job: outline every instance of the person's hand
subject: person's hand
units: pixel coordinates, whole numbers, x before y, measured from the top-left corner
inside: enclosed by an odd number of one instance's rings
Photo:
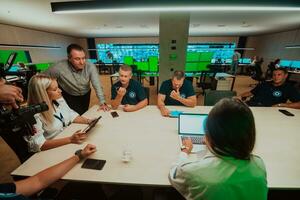
[[[106,103],[102,103],[104,104],[100,104],[98,110],[99,112],[99,110],[108,111],[111,109]]]
[[[19,88],[11,85],[1,84],[0,87],[0,103],[5,104],[13,105],[11,106],[14,108],[18,108],[16,101],[22,102],[24,99],[22,95],[22,90]]]
[[[125,95],[127,90],[125,89],[127,88],[120,87],[117,92],[117,95],[120,95],[122,97]]]
[[[91,144],[87,144],[83,150],[81,151],[81,155],[85,158],[89,156],[95,152],[97,151],[96,146]]]
[[[80,130],[76,131],[71,137],[70,135],[70,143],[76,144],[80,144],[87,138],[87,134],[83,132],[80,131],[82,130]]]
[[[131,105],[128,104],[124,105],[123,110],[124,111],[126,112],[130,112],[134,111],[135,105]]]
[[[186,138],[188,139],[184,139],[182,142],[185,147],[186,148],[182,150],[188,154],[190,154],[193,148],[193,144],[191,138]]]
[[[175,91],[176,90],[172,90],[171,94],[170,92],[170,97],[176,100],[180,99],[180,93],[178,89]]]
[[[171,116],[170,115],[170,111],[166,108],[162,108],[161,111],[162,116],[167,117]]]

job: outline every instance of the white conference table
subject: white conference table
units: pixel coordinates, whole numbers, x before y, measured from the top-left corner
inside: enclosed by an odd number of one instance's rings
[[[176,159],[179,152],[179,144],[177,132],[177,118],[163,118],[156,106],[149,106],[139,111],[132,113],[128,113],[118,110],[119,118],[112,118],[110,112],[96,111],[97,107],[93,106],[84,116],[95,117],[102,114],[102,118],[98,123],[95,128],[90,131],[87,141],[80,145],[72,144],[42,152],[37,153],[15,170],[11,175],[18,176],[30,176],[71,156],[78,149],[84,147],[87,143],[91,143],[97,146],[98,151],[89,157],[91,158],[107,160],[102,171],[85,169],[81,168],[81,163],[77,165],[62,178],[63,180],[86,181],[105,183],[127,184],[159,186],[170,186],[168,179],[168,173],[172,162]],[[251,108],[255,117],[257,136],[254,153],[260,156],[266,164],[267,172],[268,188],[300,189],[300,184],[300,110],[290,109],[286,109],[295,114],[295,117],[288,117],[279,112],[277,108]],[[168,107],[172,110],[177,110],[196,113],[208,113],[211,107],[198,106],[194,108],[178,107]],[[59,137],[71,135],[75,131],[84,127],[87,125],[72,124],[61,133]],[[132,153],[132,159],[128,164],[121,161],[123,150],[130,150]],[[190,159],[196,159],[201,156],[193,154]]]

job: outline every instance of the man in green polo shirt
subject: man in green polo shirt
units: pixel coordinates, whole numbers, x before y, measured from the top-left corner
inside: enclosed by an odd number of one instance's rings
[[[182,105],[190,107],[192,107],[196,106],[197,100],[196,101],[196,96],[191,82],[185,79],[185,75],[184,71],[178,71],[180,70],[176,71],[175,71],[171,79],[164,81],[161,86],[159,91],[158,98],[158,107],[160,110],[162,115],[167,117],[170,116],[170,111],[164,106],[167,105]]]
[[[126,65],[122,65],[119,70],[119,81],[112,86],[111,91],[111,104],[113,109],[117,109],[119,105],[124,105],[123,110],[126,112],[131,112],[136,111],[143,108],[148,105],[148,100],[146,96],[145,91],[141,84],[137,81],[132,79],[132,71],[131,67]]]

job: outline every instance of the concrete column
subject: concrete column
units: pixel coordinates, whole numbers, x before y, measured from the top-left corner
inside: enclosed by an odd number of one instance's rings
[[[159,42],[160,46],[159,53],[159,64],[160,84],[165,80],[169,79],[175,70],[185,70],[186,54],[187,46],[189,31],[189,23],[190,17],[189,13],[160,13],[159,34]]]

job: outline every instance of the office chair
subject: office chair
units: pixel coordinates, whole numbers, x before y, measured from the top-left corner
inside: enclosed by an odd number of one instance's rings
[[[98,66],[99,66],[99,74],[109,74],[110,70],[108,66],[105,66],[107,65],[103,62],[101,60]]]
[[[255,65],[252,71],[251,70],[251,75],[250,75],[252,79],[258,81],[259,84],[265,81],[265,79],[264,79],[261,67],[261,64],[257,64],[259,63],[255,64]],[[258,84],[250,84],[250,87],[256,86]]]
[[[119,63],[118,63],[115,61],[113,61],[112,66],[112,70],[111,74],[113,74],[119,71],[120,66]]]
[[[210,89],[215,89],[216,84],[215,75],[216,77],[216,72],[212,71],[201,71],[200,78],[199,77],[199,82],[197,83],[197,87],[200,87],[202,89],[202,93],[203,95],[205,94],[205,90]],[[199,96],[198,94],[197,96]]]
[[[148,100],[148,106],[150,103],[150,88],[148,87],[143,87],[144,91],[145,91],[146,97]]]
[[[237,94],[236,91],[224,90],[210,90],[205,93],[204,100],[204,106],[213,106],[220,100],[224,98],[231,98]]]

